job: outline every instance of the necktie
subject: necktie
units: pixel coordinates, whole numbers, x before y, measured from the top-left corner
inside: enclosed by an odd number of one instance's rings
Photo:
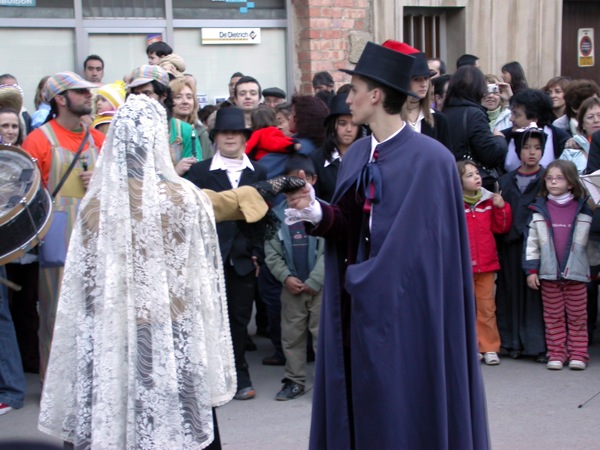
[[[379,155],[378,147],[376,147],[373,154],[372,160],[366,164],[361,173],[361,181],[359,184],[363,190],[365,199],[363,206],[363,212],[370,214],[372,208],[372,204],[376,204],[379,203],[381,195],[381,174],[377,162]]]

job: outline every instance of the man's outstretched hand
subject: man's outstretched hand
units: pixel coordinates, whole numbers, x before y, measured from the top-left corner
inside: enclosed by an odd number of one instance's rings
[[[306,175],[304,171],[300,170],[298,176],[298,178],[305,181],[304,186],[300,188],[290,192],[286,193],[287,201],[289,208],[301,210],[309,206],[311,202],[314,198],[314,190],[311,184],[306,181]]]
[[[278,194],[295,191],[306,185],[306,178],[302,179],[297,177],[281,175],[283,176],[274,177],[268,180],[258,182],[250,185],[256,189],[266,202],[271,202]]]

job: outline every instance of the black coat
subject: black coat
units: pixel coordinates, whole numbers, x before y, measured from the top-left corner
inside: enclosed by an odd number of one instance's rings
[[[443,113],[445,114],[451,134],[452,150],[457,160],[462,160],[470,152],[474,161],[488,168],[502,167],[507,151],[507,142],[502,136],[495,136],[490,129],[487,113],[482,106],[468,100],[456,99],[451,99],[444,107]]]
[[[264,242],[256,236],[250,238],[247,233],[243,233],[239,221],[225,221],[217,224],[217,230],[221,252],[224,264],[233,263],[234,270],[241,276],[246,275],[255,270],[251,256],[256,256],[260,264],[264,258]],[[218,192],[233,189],[225,170],[219,170],[209,171],[213,158],[192,165],[187,175],[188,179],[197,186],[204,189],[208,189]],[[239,186],[248,185],[266,179],[266,169],[257,162],[251,161],[255,171],[245,168],[241,176]]]
[[[340,163],[340,159],[337,159],[326,167],[325,166],[325,149],[322,147],[308,154],[314,163],[317,179],[314,187],[316,196],[321,199],[330,202],[334,192],[336,184],[337,175]]]
[[[436,140],[452,151],[452,141],[447,119],[444,114],[438,111],[434,111],[433,115],[435,127],[431,127],[424,119],[421,123],[421,133],[430,137]]]

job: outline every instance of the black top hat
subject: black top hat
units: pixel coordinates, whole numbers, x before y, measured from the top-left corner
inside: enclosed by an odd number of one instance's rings
[[[431,77],[431,72],[428,66],[426,55],[422,51],[417,53],[411,54],[415,59],[415,63],[414,63],[411,76],[412,78],[419,77]]]
[[[417,98],[417,96],[410,91],[410,83],[414,61],[413,57],[376,44],[372,42],[368,42],[365,47],[354,69],[355,70],[339,69],[347,74],[363,76],[395,90]]]
[[[286,93],[281,89],[277,87],[272,87],[270,88],[264,89],[262,92],[263,97],[271,96],[274,97],[285,99],[286,97]]]
[[[347,93],[335,95],[331,100],[330,107],[330,111],[329,115],[325,118],[324,123],[325,126],[333,119],[341,115],[351,115],[350,108],[346,102],[348,95]]]
[[[251,134],[253,132],[245,126],[245,120],[244,111],[237,107],[228,107],[230,108],[219,109],[217,112],[214,126],[209,133],[209,137],[213,142],[215,134],[222,131],[242,131],[245,135],[247,140]]]

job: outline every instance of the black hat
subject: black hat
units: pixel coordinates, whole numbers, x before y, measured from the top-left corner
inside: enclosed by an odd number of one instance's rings
[[[412,70],[411,77],[431,77],[431,72],[428,66],[426,54],[405,43],[391,40],[387,40],[382,45],[383,47],[391,49],[404,54],[409,55],[415,58],[415,61]]]
[[[272,87],[264,90],[262,92],[263,97],[267,97],[268,96],[280,98],[285,99],[286,97],[286,93],[281,89],[277,87]]]
[[[370,79],[395,90],[417,98],[417,96],[410,91],[410,84],[414,62],[414,57],[399,52],[376,44],[372,42],[368,42],[365,47],[354,69],[355,70],[339,69],[342,71],[351,75],[355,74]]]
[[[244,111],[237,107],[227,107],[229,108],[219,109],[216,114],[215,124],[209,133],[209,137],[213,142],[216,133],[223,131],[242,131],[247,139],[251,136],[252,131],[245,126],[245,120]]]
[[[330,107],[330,112],[328,116],[324,119],[324,125],[327,125],[329,121],[341,115],[350,115],[352,114],[348,105],[346,102],[348,95],[347,93],[335,95],[331,100]]]
[[[523,128],[518,129],[512,132],[512,137],[515,143],[515,151],[520,157],[520,153],[525,142],[531,137],[536,137],[540,139],[543,154],[545,146],[546,141],[548,136],[543,130],[542,128],[538,128],[536,123],[531,123],[529,127]]]

